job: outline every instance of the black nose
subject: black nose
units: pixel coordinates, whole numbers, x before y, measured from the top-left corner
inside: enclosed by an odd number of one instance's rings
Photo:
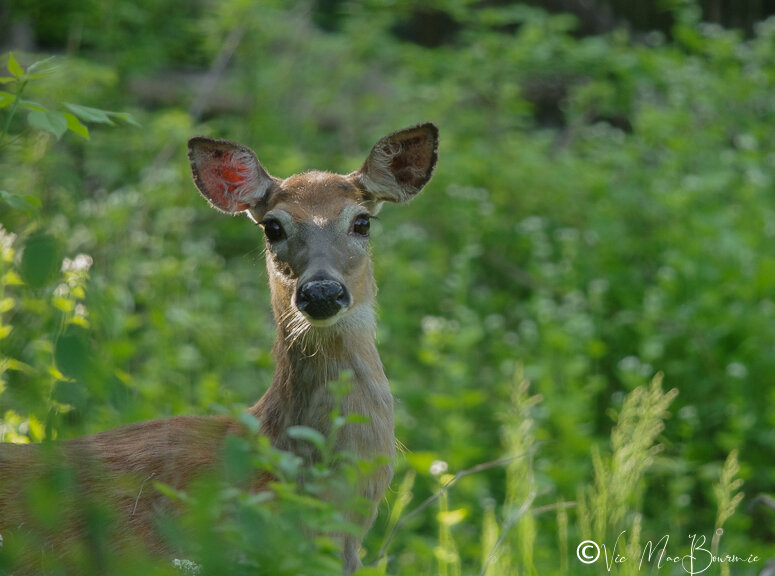
[[[349,304],[349,297],[346,287],[338,281],[327,279],[317,279],[306,282],[297,289],[296,302],[298,309],[317,320],[323,320],[333,316]]]

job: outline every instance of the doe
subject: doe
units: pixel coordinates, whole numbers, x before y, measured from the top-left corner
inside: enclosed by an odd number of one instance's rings
[[[376,346],[375,283],[369,246],[370,220],[385,202],[404,203],[419,193],[431,178],[438,156],[438,129],[430,122],[392,133],[378,141],[360,169],[347,175],[312,170],[283,179],[270,176],[249,148],[227,141],[194,136],[189,142],[189,155],[195,185],[214,208],[231,215],[243,212],[263,227],[266,243],[266,262],[277,333],[274,349],[276,368],[271,386],[249,412],[260,420],[261,430],[278,449],[293,451],[310,463],[317,454],[287,434],[292,426],[308,426],[328,436],[335,398],[328,385],[349,371],[352,386],[342,401],[341,412],[365,416],[365,422],[347,424],[338,434],[335,448],[365,459],[381,458],[391,463],[395,450],[392,396]],[[183,490],[198,476],[217,465],[219,451],[227,434],[240,434],[240,424],[227,417],[178,417],[134,424],[63,443],[64,459],[84,463],[77,476],[83,492],[94,493],[113,502],[119,518],[118,536],[134,534],[144,539],[149,548],[160,547],[153,527],[162,496],[142,487],[149,478]],[[21,495],[26,481],[42,471],[40,446],[0,444],[0,535],[24,530],[26,515]],[[392,476],[392,464],[384,464],[362,479],[357,489],[373,504],[364,528],[369,527]],[[346,534],[341,541],[345,574],[360,568],[359,538]],[[54,546],[64,546],[82,536],[79,522],[58,533]],[[262,474],[252,485],[262,490],[269,478]]]
[[[273,310],[278,331],[274,349],[277,364],[271,387],[249,411],[260,420],[262,433],[269,437],[276,448],[303,451],[305,459],[312,456],[286,435],[289,427],[303,424],[327,435],[334,398],[326,383],[337,380],[342,371],[351,371],[354,386],[344,400],[343,412],[367,416],[368,423],[344,427],[336,445],[362,458],[387,457],[392,461],[395,448],[392,395],[375,344],[375,305],[376,289],[369,249],[370,219],[385,201],[401,203],[413,198],[429,182],[437,160],[438,134],[435,125],[428,123],[387,135],[376,144],[360,170],[344,176],[313,170],[281,180],[268,175],[250,149],[230,142],[199,137],[189,140],[189,153],[196,186],[215,208],[230,214],[245,211],[265,229],[266,259]],[[392,465],[384,465],[363,482],[363,494],[377,506],[392,477]],[[359,565],[357,540],[347,535],[342,552],[346,570],[351,571]]]

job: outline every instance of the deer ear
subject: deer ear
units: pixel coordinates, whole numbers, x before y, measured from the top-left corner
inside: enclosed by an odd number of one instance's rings
[[[406,202],[419,193],[430,180],[437,161],[438,153],[438,128],[432,123],[426,123],[395,132],[378,141],[361,168],[349,175],[358,187],[362,190],[369,200],[376,202],[387,201],[399,203]]]
[[[274,180],[261,166],[252,150],[246,147],[232,142],[197,136],[188,140],[188,151],[194,182],[199,191],[215,209],[231,214],[254,208],[263,201]]]

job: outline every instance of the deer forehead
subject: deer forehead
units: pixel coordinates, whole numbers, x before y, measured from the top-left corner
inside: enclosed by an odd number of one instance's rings
[[[341,175],[318,171],[311,171],[289,177],[281,182],[278,189],[272,195],[268,203],[269,210],[282,210],[289,214],[295,222],[304,223],[310,222],[321,227],[331,220],[336,220],[344,213],[349,212],[348,207],[360,205],[363,200],[361,191],[346,177]]]

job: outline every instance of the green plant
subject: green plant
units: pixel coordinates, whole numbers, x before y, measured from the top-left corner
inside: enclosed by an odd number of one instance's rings
[[[73,382],[87,374],[93,376],[93,365],[82,356],[88,356],[88,346],[84,339],[89,328],[88,311],[85,303],[88,274],[93,259],[84,253],[73,258],[63,258],[61,241],[42,227],[41,197],[32,191],[16,191],[0,190],[0,202],[7,208],[0,223],[3,249],[0,265],[0,340],[4,341],[3,353],[0,357],[0,393],[6,406],[0,413],[1,436],[6,440],[21,441],[28,437],[39,441],[54,432],[44,430],[44,419],[39,416],[50,409],[48,425],[53,412],[66,412],[83,404],[83,393]],[[52,57],[39,60],[23,68],[12,53],[8,53],[8,76],[0,77],[0,82],[10,90],[0,92],[0,151],[4,156],[24,159],[28,147],[33,146],[37,132],[49,133],[58,139],[68,130],[88,140],[89,132],[84,122],[113,124],[113,119],[138,126],[131,114],[106,111],[64,102],[65,112],[52,110],[37,102],[24,98],[30,86],[50,79],[58,70]],[[14,337],[14,324],[20,324],[19,315],[36,326],[53,325],[53,331],[46,334],[36,333],[29,343]],[[35,389],[25,391],[26,398],[13,399],[17,391],[8,388],[7,371],[14,371],[36,381]],[[38,403],[37,409],[25,414],[13,409],[20,400],[22,406]],[[13,121],[21,110],[27,111],[25,127]],[[21,347],[29,349],[35,359],[11,352]]]
[[[112,124],[117,121],[139,126],[132,116],[125,112],[113,112],[66,102],[62,103],[66,111],[51,110],[36,102],[22,98],[29,83],[43,79],[55,73],[57,68],[53,57],[33,62],[25,70],[10,51],[7,66],[11,76],[0,77],[0,84],[6,85],[11,92],[0,90],[0,108],[9,108],[4,118],[2,131],[0,131],[0,150],[11,132],[12,123],[18,111],[24,108],[27,112],[26,120],[29,128],[50,133],[58,139],[62,137],[66,131],[70,131],[88,140],[90,138],[88,129],[84,122]],[[15,136],[20,137],[23,131]]]
[[[725,522],[731,518],[744,498],[744,494],[738,490],[744,485],[742,480],[737,477],[740,471],[737,450],[733,450],[728,456],[721,470],[718,482],[712,486],[718,509],[716,519],[714,533],[711,544],[711,551],[714,556],[718,556],[720,540],[723,534]],[[727,576],[731,573],[730,564],[721,564],[721,576]]]
[[[531,576],[537,574],[534,552],[537,543],[536,538],[537,523],[532,508],[537,495],[537,487],[534,468],[534,454],[538,449],[533,411],[542,398],[529,395],[529,383],[519,370],[515,375],[511,404],[503,425],[504,446],[508,454],[515,456],[527,454],[527,458],[517,457],[506,466],[506,494],[502,509],[503,518],[500,526],[496,526],[498,537],[493,540],[492,536],[485,539],[487,547],[480,574],[523,574]],[[491,530],[492,520],[486,520],[483,529]]]
[[[7,279],[0,305],[4,330],[13,329],[0,343],[6,368],[0,402],[9,440],[46,436],[55,344],[64,314],[54,308],[45,288],[23,288],[19,267],[32,224],[56,237],[60,256],[87,254],[93,259],[83,293],[69,292],[88,312],[89,333],[73,332],[70,344],[87,344],[94,362],[64,394],[78,407],[50,421],[60,436],[72,436],[146,418],[213,412],[215,405],[248,405],[263,392],[271,377],[271,325],[255,232],[203,212],[186,173],[185,140],[198,132],[255,142],[261,159],[281,177],[311,166],[357,170],[360,152],[381,132],[426,119],[437,121],[444,135],[438,172],[429,191],[400,216],[385,209],[372,234],[381,313],[380,351],[395,394],[397,435],[408,449],[396,462],[396,483],[365,543],[367,560],[377,557],[379,573],[435,572],[442,529],[463,573],[477,573],[489,557],[518,492],[534,481],[537,495],[528,512],[535,530],[507,530],[512,565],[550,575],[581,572],[573,551],[582,535],[626,529],[629,548],[669,531],[675,540],[718,524],[722,507],[712,491],[726,456],[737,450],[739,473],[748,494],[773,493],[773,387],[775,331],[775,284],[772,134],[775,25],[770,19],[742,32],[706,23],[696,2],[671,2],[662,30],[642,34],[629,27],[591,35],[571,17],[511,3],[433,2],[433,11],[449,14],[457,24],[454,39],[432,48],[418,45],[399,32],[420,19],[412,2],[220,3],[172,11],[167,0],[150,5],[120,0],[108,9],[84,3],[61,10],[82,15],[83,44],[71,43],[65,100],[110,108],[142,110],[143,130],[93,131],[91,143],[64,137],[48,152],[54,134],[30,128],[20,104],[0,154],[0,219],[5,229]],[[617,465],[611,449],[612,411],[622,412],[626,398],[661,371],[680,392],[656,441],[666,447],[632,477],[621,470],[628,447],[623,439]],[[540,451],[508,472],[495,465],[446,488],[430,471],[431,462],[444,461],[452,471],[472,469],[510,452],[504,431],[517,363],[542,402],[529,410]],[[742,501],[724,522],[723,548],[772,555],[772,518],[755,516]],[[445,489],[448,510],[466,512],[456,523],[439,524],[438,498],[416,513],[408,501],[423,503]],[[605,491],[607,511],[579,513],[571,501],[593,481],[579,505]],[[203,116],[193,119],[187,111],[202,77],[210,97]],[[34,81],[23,95],[63,114],[72,111],[47,99]],[[164,87],[165,100],[155,100],[133,88],[138,80]],[[336,27],[320,30],[314,15],[336,5]],[[170,70],[175,63],[200,65],[208,57],[221,64],[210,70]],[[487,565],[488,576],[500,572],[503,553]],[[236,27],[244,32],[237,46],[224,44]],[[613,470],[630,483],[609,490]],[[532,543],[532,557],[518,552],[520,541]],[[49,10],[37,20],[51,20],[60,10]],[[39,80],[48,86],[61,80],[55,75]],[[527,483],[511,486],[509,473]]]

